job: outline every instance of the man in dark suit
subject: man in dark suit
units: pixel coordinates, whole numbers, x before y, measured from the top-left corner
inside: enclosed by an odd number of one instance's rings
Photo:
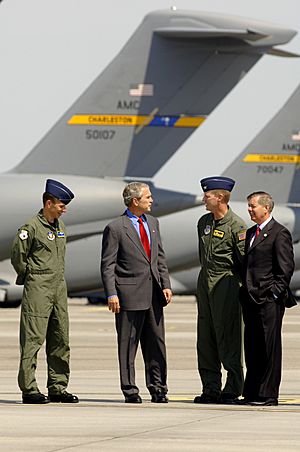
[[[292,241],[289,231],[272,217],[274,203],[271,196],[267,193],[258,191],[247,196],[249,217],[257,224],[246,231],[245,260],[243,275],[243,286],[241,292],[241,301],[245,326],[245,359],[247,369],[243,393],[244,399],[240,402],[258,406],[267,406],[278,405],[278,396],[281,377],[282,354],[281,335],[282,320],[286,306],[290,306],[292,296],[289,289],[289,285],[294,269],[294,259]]]
[[[164,324],[163,307],[171,301],[172,294],[166,261],[161,241],[158,220],[147,214],[151,209],[153,201],[149,186],[143,183],[133,182],[126,186],[123,192],[123,198],[127,209],[123,215],[107,225],[103,233],[101,270],[102,278],[109,308],[115,315],[118,344],[118,353],[120,372],[121,387],[126,403],[143,403],[135,382],[135,358],[139,342],[140,342],[145,366],[146,384],[151,396],[151,401],[155,403],[167,403],[167,371]]]

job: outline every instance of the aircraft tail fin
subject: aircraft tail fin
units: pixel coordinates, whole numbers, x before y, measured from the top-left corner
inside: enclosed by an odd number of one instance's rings
[[[149,13],[121,51],[104,71],[90,86],[19,165],[10,172],[21,173],[38,173],[69,174],[96,177],[139,177],[152,178],[162,166],[207,117],[219,103],[262,56],[278,44],[285,44],[295,35],[295,31],[258,21],[211,13],[170,10]]]
[[[231,200],[245,200],[248,194],[254,191],[260,190],[268,192],[272,195],[276,203],[283,203],[293,205],[300,205],[300,124],[299,120],[300,100],[300,84],[282,108],[278,112],[226,170],[223,174],[236,180],[236,187],[232,194]]]

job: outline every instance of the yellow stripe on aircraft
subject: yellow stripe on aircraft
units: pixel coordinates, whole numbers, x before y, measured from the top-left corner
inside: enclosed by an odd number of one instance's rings
[[[107,115],[90,114],[86,115],[74,115],[66,122],[70,125],[82,125],[105,126],[141,126],[146,127],[150,126],[159,127],[185,127],[196,128],[204,122],[206,118],[205,116],[195,116],[163,115]]]
[[[143,123],[147,120],[147,116],[122,115],[73,115],[68,122],[69,125],[94,125],[105,126],[109,125],[114,126],[134,126],[139,125]]]
[[[195,128],[199,126],[205,121],[206,117],[180,117],[177,121],[175,126],[178,127],[195,127]]]
[[[243,161],[248,163],[270,163],[291,164],[299,164],[300,162],[300,156],[298,155],[288,154],[290,155],[284,154],[248,154],[244,157]]]

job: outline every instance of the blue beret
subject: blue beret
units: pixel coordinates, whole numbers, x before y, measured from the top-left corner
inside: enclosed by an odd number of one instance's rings
[[[58,181],[51,179],[47,179],[46,184],[45,191],[53,196],[58,199],[65,204],[68,204],[74,197],[74,195],[70,189],[69,189],[64,185]]]
[[[206,192],[210,190],[221,189],[231,192],[236,182],[232,179],[227,177],[217,176],[213,176],[215,177],[208,177],[201,180],[200,183],[203,191]]]

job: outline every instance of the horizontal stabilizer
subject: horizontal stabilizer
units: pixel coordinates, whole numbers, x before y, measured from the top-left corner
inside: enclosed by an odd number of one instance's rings
[[[165,37],[172,38],[179,38],[196,39],[211,38],[230,37],[247,41],[256,40],[267,37],[267,35],[248,30],[221,29],[215,28],[201,29],[190,27],[186,28],[182,27],[170,27],[168,28],[160,28],[155,30],[155,33]]]
[[[266,52],[269,55],[277,56],[282,57],[300,57],[300,54],[298,54],[291,52],[280,49],[274,48],[270,49]]]

